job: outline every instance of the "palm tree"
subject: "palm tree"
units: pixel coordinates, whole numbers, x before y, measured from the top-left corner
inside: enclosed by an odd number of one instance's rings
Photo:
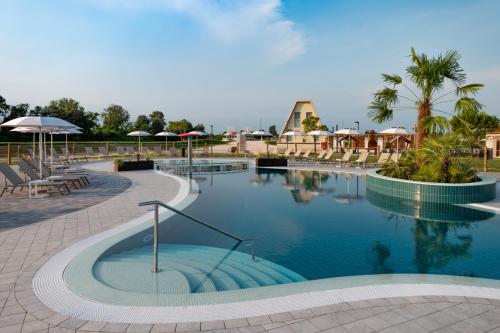
[[[433,116],[433,112],[450,113],[437,109],[436,105],[454,102],[454,112],[459,113],[466,110],[480,110],[483,106],[475,99],[468,96],[476,94],[484,85],[476,83],[465,85],[466,77],[459,63],[461,57],[457,51],[449,51],[444,54],[431,58],[424,54],[418,54],[411,47],[411,58],[412,64],[405,69],[410,85],[399,75],[393,74],[382,74],[383,81],[388,85],[375,93],[374,98],[369,107],[368,117],[379,123],[392,120],[394,110],[417,110],[416,135],[416,149],[420,147],[428,134],[448,126],[448,119],[442,116]],[[444,88],[447,81],[451,82],[456,87],[451,91],[438,95]],[[405,96],[396,88],[403,86],[412,97]],[[400,105],[400,99],[406,100],[411,105]],[[452,99],[443,99],[455,93],[458,98]],[[411,89],[409,85],[416,87],[415,91]]]

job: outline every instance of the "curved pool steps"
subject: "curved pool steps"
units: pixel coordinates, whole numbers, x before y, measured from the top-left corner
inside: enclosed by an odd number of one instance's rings
[[[204,246],[177,244],[161,244],[158,249],[158,263],[161,271],[155,274],[151,272],[151,266],[153,249],[151,245],[126,251],[102,258],[93,266],[94,274],[98,280],[111,287],[122,290],[137,290],[137,281],[143,281],[141,289],[145,292],[152,293],[160,292],[165,293],[197,293],[244,289],[249,288],[304,281],[304,277],[284,267],[260,258],[253,262],[251,255],[242,252]]]

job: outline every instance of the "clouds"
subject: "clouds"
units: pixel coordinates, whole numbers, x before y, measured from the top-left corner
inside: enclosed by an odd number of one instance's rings
[[[282,64],[293,60],[306,52],[306,45],[304,33],[296,27],[294,22],[285,18],[281,12],[282,0],[148,0],[144,1],[134,0],[108,0],[104,3],[113,6],[124,6],[136,9],[159,9],[180,14],[190,18],[194,22],[216,42],[224,46],[240,47],[244,45],[265,57],[273,64]]]

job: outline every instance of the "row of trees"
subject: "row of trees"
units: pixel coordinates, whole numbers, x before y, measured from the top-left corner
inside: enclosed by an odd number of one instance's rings
[[[106,139],[124,139],[127,133],[136,130],[148,131],[152,134],[156,134],[164,130],[166,130],[176,133],[182,133],[194,130],[201,131],[205,131],[205,126],[202,124],[193,125],[189,120],[184,119],[177,121],[168,121],[168,126],[164,113],[160,111],[154,111],[147,115],[139,115],[135,120],[131,121],[129,112],[122,106],[113,104],[104,109],[102,113],[86,111],[82,105],[76,100],[69,98],[63,98],[52,101],[46,106],[38,106],[32,107],[28,104],[24,103],[16,105],[8,105],[4,97],[0,96],[0,115],[5,115],[5,121],[24,116],[34,115],[51,116],[60,118],[68,121],[82,128],[84,138],[97,140]],[[1,130],[1,136],[5,139],[14,138],[13,134],[9,133],[9,129],[5,128]],[[14,135],[19,138],[19,134]]]

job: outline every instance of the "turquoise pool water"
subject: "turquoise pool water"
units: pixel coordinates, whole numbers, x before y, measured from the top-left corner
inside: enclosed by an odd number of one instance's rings
[[[184,212],[246,239],[254,239],[257,261],[252,260],[249,242],[239,243],[223,235],[180,216],[173,216],[160,225],[160,248],[159,265],[162,270],[160,274],[150,273],[152,254],[151,229],[145,230],[114,245],[103,254],[93,268],[95,278],[110,288],[143,293],[202,293],[243,289],[344,276],[407,273],[440,274],[500,279],[500,248],[497,243],[500,236],[500,215],[453,205],[425,205],[397,200],[366,191],[364,178],[360,176],[320,172],[264,169],[251,169],[245,172],[225,174],[210,174],[196,177],[200,192],[198,197]]]

